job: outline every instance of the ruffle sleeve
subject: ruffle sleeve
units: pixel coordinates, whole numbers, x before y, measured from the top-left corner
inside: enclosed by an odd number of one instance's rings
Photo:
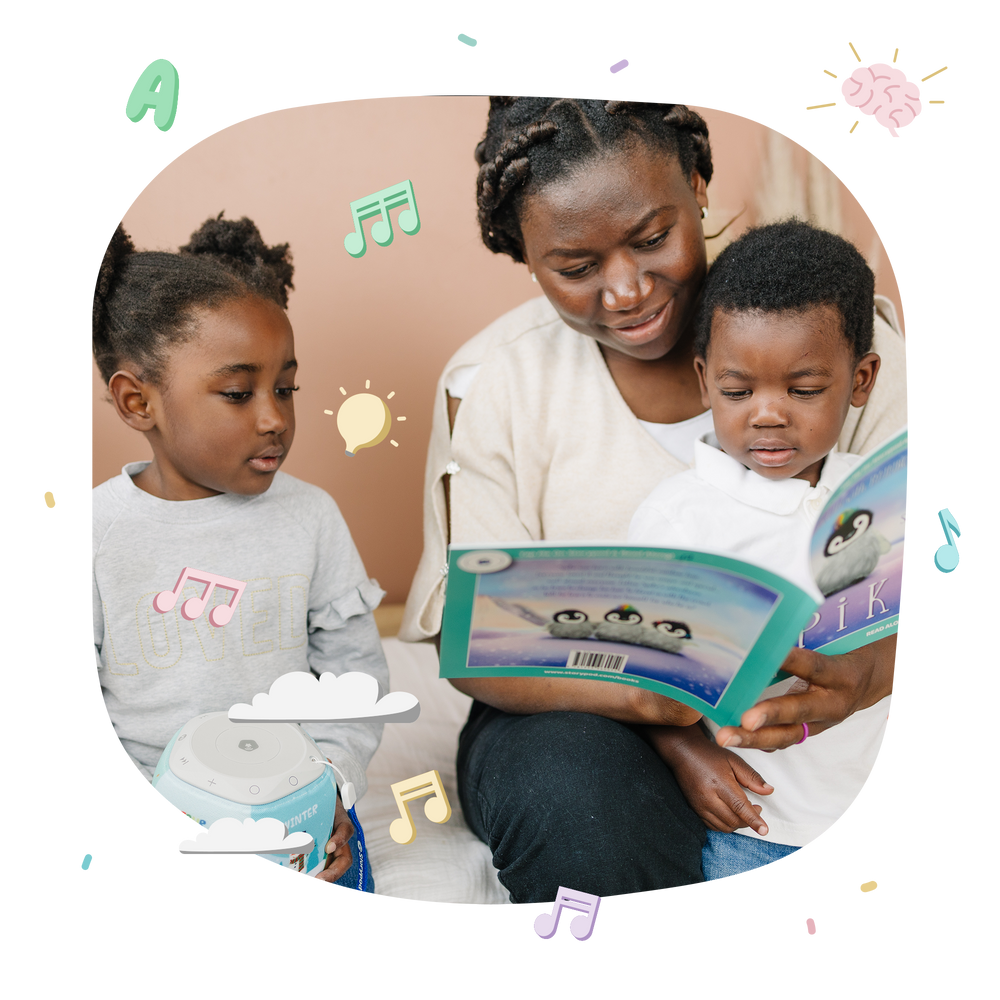
[[[379,605],[385,594],[375,579],[369,579],[347,591],[320,608],[310,610],[308,617],[308,629],[310,633],[321,629],[331,631],[343,628],[352,617],[373,612]]]

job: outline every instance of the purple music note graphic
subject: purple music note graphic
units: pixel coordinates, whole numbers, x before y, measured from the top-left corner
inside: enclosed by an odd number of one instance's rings
[[[188,598],[181,606],[181,614],[186,620],[193,621],[201,616],[216,586],[232,591],[233,595],[228,604],[214,607],[207,618],[213,627],[223,627],[231,620],[247,584],[243,581],[235,580],[216,574],[185,567],[182,571],[173,590],[158,593],[153,601],[153,608],[160,613],[166,613],[173,609],[187,580],[206,585],[200,597]]]
[[[574,918],[570,924],[570,931],[577,940],[586,940],[591,936],[601,900],[598,896],[560,886],[557,891],[553,912],[539,915],[534,922],[535,932],[544,939],[551,938],[556,932],[561,911],[567,909],[582,911],[581,915]]]

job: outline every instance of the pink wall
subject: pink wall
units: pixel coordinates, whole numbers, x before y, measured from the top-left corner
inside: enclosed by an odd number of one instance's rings
[[[394,99],[304,107],[251,119],[216,134],[182,155],[148,185],[123,220],[139,249],[176,249],[204,219],[224,209],[228,218],[252,217],[268,243],[290,242],[296,269],[289,309],[300,366],[296,439],[283,470],[327,489],[340,505],[370,574],[388,591],[387,602],[403,602],[420,553],[423,467],[435,384],[443,364],[459,345],[505,311],[538,293],[523,268],[482,248],[475,220],[475,146],[483,131],[488,100],[480,97]],[[861,207],[829,173],[793,143],[746,119],[703,109],[710,126],[716,173],[709,190],[710,210],[705,231],[714,232],[745,206],[746,211],[722,238],[710,244],[712,254],[749,224],[794,212],[809,216],[852,239],[875,266],[878,290],[900,304],[895,281],[881,245]],[[369,238],[365,256],[351,259],[342,243],[352,226],[348,202],[407,178],[413,183],[422,223],[419,233],[409,238],[397,227],[393,244],[382,249]],[[344,396],[364,389],[366,379],[378,396],[396,392],[388,406],[407,421],[394,423],[389,441],[348,458],[333,416]],[[143,439],[119,421],[94,370],[94,485],[118,473],[125,462],[151,457]]]

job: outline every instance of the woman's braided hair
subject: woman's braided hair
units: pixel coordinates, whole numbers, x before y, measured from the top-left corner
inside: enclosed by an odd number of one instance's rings
[[[685,178],[695,170],[708,182],[713,172],[707,125],[702,117],[684,105],[609,101],[539,98],[491,97],[486,133],[474,152],[480,167],[477,183],[478,219],[484,244],[495,253],[505,253],[518,262],[524,262],[519,216],[523,198],[598,155],[642,142],[677,158]]]
[[[292,287],[293,268],[287,243],[268,248],[251,219],[225,220],[222,213],[206,221],[177,252],[138,252],[120,224],[105,253],[96,284],[93,307],[93,353],[105,383],[125,362],[137,366],[140,377],[155,384],[162,380],[170,348],[193,337],[198,332],[193,313],[197,307],[216,308],[233,299],[257,296],[287,308],[287,293]]]

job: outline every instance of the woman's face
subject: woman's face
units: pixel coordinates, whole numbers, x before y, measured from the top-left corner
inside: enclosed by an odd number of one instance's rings
[[[707,205],[706,183],[695,170],[689,180],[681,171],[677,158],[638,143],[633,149],[593,159],[566,177],[553,182],[524,199],[520,220],[525,259],[551,303],[568,326],[610,348],[640,360],[660,359],[674,348],[688,328],[706,271],[706,257],[700,210]]]

